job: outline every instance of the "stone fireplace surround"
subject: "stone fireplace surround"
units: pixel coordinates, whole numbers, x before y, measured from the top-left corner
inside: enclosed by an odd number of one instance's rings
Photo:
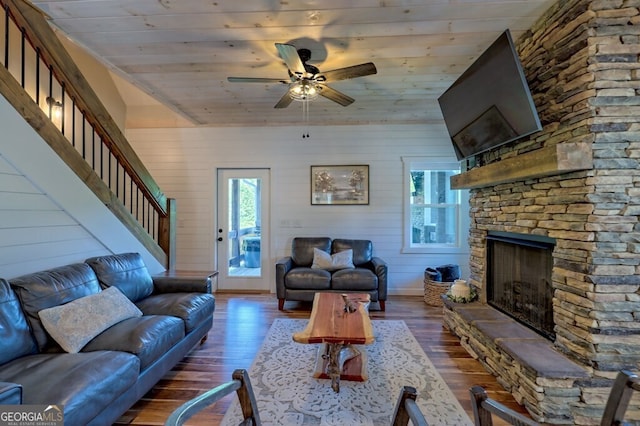
[[[538,421],[553,424],[598,424],[614,377],[620,369],[640,370],[640,100],[640,0],[569,0],[556,2],[516,43],[544,130],[526,139],[481,155],[477,160],[482,166],[462,174],[452,185],[459,188],[470,188],[470,282],[479,289],[480,303],[455,304],[445,300],[444,325],[461,339],[461,344],[491,372]],[[550,342],[486,305],[486,237],[489,232],[505,232],[554,238],[552,278],[555,341]],[[640,403],[631,404],[629,418],[640,419]],[[576,166],[573,159],[588,156],[588,160]]]

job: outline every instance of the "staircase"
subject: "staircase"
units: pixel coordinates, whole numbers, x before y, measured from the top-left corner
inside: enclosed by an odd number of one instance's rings
[[[40,11],[24,0],[1,0],[0,26],[4,40],[0,40],[0,92],[19,116],[39,137],[41,146],[35,145],[30,149],[33,157],[20,166],[17,158],[25,155],[27,132],[12,136],[12,141],[0,153],[7,161],[10,175],[26,175],[26,180],[31,181],[36,192],[45,193],[69,215],[71,222],[77,221],[109,251],[119,250],[123,245],[120,241],[132,238],[137,242],[127,247],[139,248],[165,268],[170,270],[175,264],[175,200],[169,199],[164,195],[130,145],[96,94],[64,48]],[[123,234],[116,238],[109,234],[102,236],[101,223],[94,223],[105,208],[113,218],[103,218],[104,227],[109,228],[109,221],[115,218],[128,235]],[[74,175],[65,184],[68,188],[52,185],[64,172],[47,175],[60,161]],[[18,131],[21,123],[9,118],[12,113],[8,112],[1,117],[9,122],[3,127]],[[41,167],[31,168],[51,151],[58,158],[43,163]],[[80,202],[76,199],[87,192],[95,199]],[[84,188],[72,189],[79,179]],[[90,215],[84,212],[94,202]],[[22,139],[18,147],[16,139]],[[63,203],[71,203],[68,209]]]

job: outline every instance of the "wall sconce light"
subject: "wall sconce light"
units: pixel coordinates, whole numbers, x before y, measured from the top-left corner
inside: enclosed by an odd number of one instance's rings
[[[46,98],[46,102],[49,108],[49,118],[53,121],[57,123],[61,120],[62,114],[63,105],[61,102],[50,96]]]

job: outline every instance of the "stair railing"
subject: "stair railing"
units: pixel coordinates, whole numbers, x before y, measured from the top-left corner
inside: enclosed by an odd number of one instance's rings
[[[153,179],[106,109],[60,42],[41,11],[23,0],[0,0],[3,14],[0,26],[4,33],[4,40],[0,40],[0,62],[0,88],[5,96],[32,126],[105,204],[167,268],[173,268],[175,260],[175,200],[167,199]],[[27,100],[14,85],[19,85],[32,101]],[[81,157],[82,165],[74,158]],[[59,143],[62,137],[67,144]],[[86,170],[87,164],[91,171]]]

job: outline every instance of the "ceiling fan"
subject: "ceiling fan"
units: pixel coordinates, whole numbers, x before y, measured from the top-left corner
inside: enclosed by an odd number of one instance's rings
[[[228,82],[259,83],[281,83],[289,85],[289,89],[276,104],[274,108],[286,108],[293,100],[308,101],[320,95],[343,106],[347,106],[354,102],[354,99],[330,87],[325,83],[370,75],[377,73],[375,65],[370,62],[348,67],[341,68],[321,73],[318,68],[306,62],[312,57],[309,49],[296,49],[296,47],[290,44],[275,43],[275,45],[281,57],[288,68],[289,80],[274,78],[228,77]]]

